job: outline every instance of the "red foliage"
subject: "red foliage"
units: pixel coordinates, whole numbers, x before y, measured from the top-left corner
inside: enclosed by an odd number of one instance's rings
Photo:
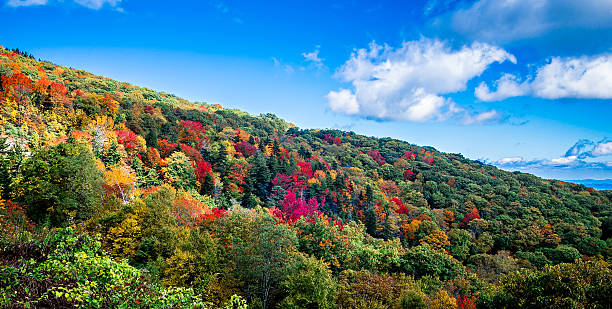
[[[279,173],[273,178],[272,183],[273,187],[275,186],[279,186],[281,187],[288,192],[293,191],[294,187],[294,184],[292,179],[288,175],[280,173]]]
[[[163,157],[164,158],[169,156],[176,149],[178,145],[177,143],[171,143],[166,140],[167,139],[158,139],[157,141],[158,149],[162,158]]]
[[[234,147],[237,152],[242,154],[245,158],[247,158],[255,154],[257,150],[257,148],[248,142],[244,142],[235,143]]]
[[[465,227],[466,226],[473,220],[475,219],[479,219],[480,217],[477,208],[473,208],[472,210],[463,217],[461,225]]]
[[[10,76],[3,75],[1,78],[2,82],[3,96],[14,99],[18,102],[22,102],[25,97],[30,94],[33,90],[33,85],[31,79],[25,75],[21,73],[17,73]]]
[[[180,144],[181,151],[188,157],[193,161],[199,161],[203,160],[203,158],[200,152],[196,149],[190,146],[184,144]]]
[[[209,162],[202,160],[198,160],[200,161],[194,162],[192,163],[195,169],[196,176],[196,180],[201,183],[204,183],[204,181],[207,175],[211,175],[209,176],[214,179],[212,168]]]
[[[152,147],[148,147],[147,150],[146,155],[143,160],[147,166],[152,167],[161,164],[161,158],[158,151],[154,148]]]
[[[323,141],[328,144],[334,143],[333,142],[333,137],[329,134],[324,134]]]
[[[132,131],[128,129],[126,130],[118,130],[114,132],[117,134],[118,142],[124,146],[125,150],[129,152],[130,151],[135,149],[138,144],[138,139],[136,134]]]
[[[414,176],[414,172],[410,170],[406,170],[403,175],[405,180],[412,180]]]
[[[423,159],[422,157],[422,162],[423,162],[429,165],[433,165],[433,163],[434,159],[431,157],[424,157]]]
[[[0,226],[4,231],[6,233],[18,233],[22,231],[24,227],[31,232],[34,230],[35,225],[28,217],[24,208],[20,205],[7,199],[5,202],[5,209],[0,208]]]
[[[205,213],[199,217],[200,221],[206,223],[210,223],[217,220],[221,218],[225,215],[227,211],[223,209],[213,208],[212,207],[211,212],[207,213]]]
[[[206,132],[205,127],[199,122],[186,120],[188,121],[181,121],[178,134],[179,142],[186,143],[193,143],[197,145],[201,144],[203,140],[204,136]]]
[[[390,201],[397,205],[396,213],[401,214],[408,214],[408,210],[407,208],[402,201],[397,198],[394,198]]]
[[[286,222],[290,223],[296,221],[302,217],[307,217],[312,218],[313,215],[319,215],[318,204],[317,200],[313,197],[307,203],[305,200],[296,198],[295,192],[289,192],[283,201],[281,205],[281,209],[284,214],[284,218]]]
[[[408,160],[413,160],[415,159],[417,155],[414,153],[410,151],[405,151],[402,157]]]
[[[368,157],[369,156],[380,166],[386,163],[385,159],[384,158],[379,152],[378,150],[371,150],[367,152]]]
[[[204,211],[205,206],[196,200],[188,198],[182,197],[183,198],[176,199],[173,203],[171,210],[172,213],[180,225],[189,227],[194,228]]]
[[[144,107],[144,111],[149,114],[154,114],[155,110],[155,108],[153,106],[149,105],[145,105]]]
[[[298,162],[297,164],[299,168],[299,169],[296,173],[297,176],[300,177],[304,177],[307,179],[309,179],[313,177],[313,173],[312,169],[311,164],[310,162]]]
[[[334,137],[329,134],[324,134],[323,141],[324,142],[328,144],[332,144],[339,145],[341,144],[341,140],[339,136]]]
[[[456,300],[457,305],[457,309],[476,309],[476,305],[474,301],[474,298],[466,297],[468,296],[464,296],[462,297],[457,297]]]

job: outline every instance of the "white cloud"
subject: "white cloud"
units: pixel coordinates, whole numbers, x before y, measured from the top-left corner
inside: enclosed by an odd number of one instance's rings
[[[34,6],[43,5],[47,4],[47,0],[9,0],[7,4],[10,6],[14,7],[27,6]]]
[[[600,141],[596,143],[588,139],[583,139],[576,142],[571,148],[566,151],[565,157],[576,156],[581,159],[592,157],[597,157],[609,155],[612,155],[612,140],[608,138],[605,138]]]
[[[516,163],[523,161],[523,158],[521,157],[506,157],[508,158],[503,158],[497,161],[497,162],[501,164]]]
[[[477,124],[488,123],[493,122],[500,119],[502,116],[500,113],[495,110],[490,110],[492,111],[489,111],[478,113],[474,115],[466,114],[463,119],[463,123],[466,124]]]
[[[75,0],[75,2],[79,4],[88,8],[96,10],[101,8],[107,3],[110,5],[108,6],[115,7],[119,2],[120,4],[121,0]]]
[[[324,67],[323,60],[325,59],[320,58],[319,55],[319,47],[317,47],[317,49],[312,52],[308,53],[302,53],[302,55],[306,60],[307,61],[311,62],[315,67],[319,68],[323,68]]]
[[[536,77],[531,86],[535,96],[552,99],[570,97],[579,98],[601,98],[605,99],[612,98],[612,55],[608,54],[594,57],[566,58],[553,58],[551,62],[539,69]]]
[[[566,165],[571,163],[577,160],[577,156],[570,156],[566,157],[562,157],[554,159],[551,159],[551,163],[553,164]]]
[[[336,92],[332,90],[327,96],[330,108],[336,112],[342,112],[347,114],[352,115],[359,113],[359,105],[357,102],[356,96],[348,89],[342,89]]]
[[[122,0],[74,0],[74,2],[78,4],[86,7],[92,9],[97,10],[101,8],[106,4],[112,7],[116,7]],[[47,0],[9,0],[7,4],[14,7],[27,6],[47,5],[50,2]],[[122,11],[121,7],[116,10]]]
[[[562,157],[550,159],[539,159],[525,160],[520,157],[513,157],[503,158],[496,161],[484,161],[502,168],[511,170],[532,171],[556,171],[567,170],[582,171],[581,173],[585,175],[590,175],[585,177],[593,177],[592,175],[599,174],[603,173],[609,176],[612,171],[612,162],[608,161],[594,161],[594,158],[612,155],[612,139],[606,138],[596,143],[587,139],[583,139],[576,142]]]
[[[609,142],[601,142],[597,144],[592,152],[592,156],[597,156],[612,155],[612,141],[607,141]]]
[[[581,158],[583,158],[591,156],[590,154],[595,147],[596,144],[592,141],[587,139],[582,139],[578,141],[574,144],[574,145],[567,150],[565,155],[566,157],[573,156],[577,156]]]
[[[566,58],[554,57],[548,63],[539,68],[534,79],[522,82],[515,76],[508,74],[503,75],[496,83],[497,89],[493,91],[483,82],[475,89],[475,96],[482,101],[498,101],[510,97],[529,95],[537,97],[550,99],[569,98],[585,98],[608,99],[612,98],[612,54],[604,54],[590,57]]]
[[[520,96],[526,93],[525,89],[525,84],[519,83],[518,78],[511,74],[504,74],[496,83],[496,91],[491,91],[485,82],[481,82],[479,86],[475,90],[475,96],[483,101],[498,101],[510,97]]]
[[[382,46],[372,42],[368,49],[359,49],[354,51],[349,59],[336,72],[335,77],[352,84],[352,90],[344,89],[329,92],[327,96],[331,109],[337,112],[381,119],[389,119],[415,121],[444,120],[452,113],[466,112],[455,105],[453,101],[440,95],[466,90],[468,80],[480,75],[492,62],[516,61],[515,57],[502,49],[488,44],[477,43],[454,50],[445,43],[437,40],[422,39],[418,41],[404,42],[401,47],[395,49],[386,45]],[[485,120],[493,114],[484,114],[479,118]]]
[[[479,0],[468,8],[456,11],[444,20],[438,20],[436,23],[449,24],[452,29],[473,39],[482,40],[489,42],[507,42],[515,40],[536,37],[562,28],[581,29],[603,29],[612,27],[612,19],[610,15],[612,8],[612,1],[606,0],[583,0],[579,1],[571,0]]]

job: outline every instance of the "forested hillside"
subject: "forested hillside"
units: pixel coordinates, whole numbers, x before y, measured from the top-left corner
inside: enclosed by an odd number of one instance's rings
[[[1,48],[0,53],[0,119],[2,150],[0,165],[0,305],[7,307],[115,307],[274,308],[609,308],[612,297],[612,191],[597,191],[586,186],[500,170],[490,165],[389,138],[374,138],[337,130],[302,130],[272,114],[255,116],[216,105],[189,102],[178,97],[35,59],[26,53]]]

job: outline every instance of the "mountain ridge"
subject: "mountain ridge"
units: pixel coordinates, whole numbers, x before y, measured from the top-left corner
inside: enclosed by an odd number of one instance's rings
[[[164,288],[183,288],[186,296],[180,300],[193,305],[203,298],[218,307],[239,295],[255,307],[303,307],[308,306],[352,308],[375,302],[382,307],[397,307],[410,300],[425,304],[448,301],[467,307],[477,304],[484,307],[511,306],[525,294],[497,280],[528,280],[513,271],[542,276],[557,274],[559,279],[582,267],[609,274],[612,238],[612,191],[601,191],[565,181],[543,179],[530,174],[505,171],[485,163],[392,138],[375,138],[335,129],[302,129],[272,114],[253,115],[216,104],[192,103],[179,97],[35,59],[27,53],[0,49],[0,121],[3,143],[0,164],[0,226],[4,232],[0,265],[12,273],[32,266],[14,267],[26,263],[27,249],[38,241],[43,261],[35,266],[50,267],[64,254],[67,262],[86,255],[90,261],[119,268],[134,281],[142,268],[153,275],[152,282],[142,281],[157,303],[165,292],[153,283],[160,282]],[[29,295],[18,281],[11,281],[16,295]],[[389,294],[380,295],[369,290],[367,282],[377,282],[375,289]],[[51,268],[59,275],[48,279],[61,285],[61,269]],[[78,252],[66,251],[64,243],[77,244]],[[40,284],[34,275],[23,275],[32,284]],[[20,263],[5,257],[12,255],[25,257]],[[312,278],[319,280],[315,286],[304,286]],[[6,141],[23,141],[20,148]],[[103,290],[96,290],[95,297],[105,297]],[[53,299],[75,304],[59,296]],[[61,255],[46,254],[58,249]]]

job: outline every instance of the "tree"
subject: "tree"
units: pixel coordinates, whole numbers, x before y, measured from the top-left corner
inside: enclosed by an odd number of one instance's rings
[[[404,266],[407,272],[419,277],[426,275],[434,275],[439,277],[444,280],[452,279],[465,272],[464,268],[459,261],[455,260],[452,256],[441,250],[434,250],[426,244],[414,247],[407,250],[403,257],[404,262]]]
[[[101,190],[103,181],[101,173],[97,169],[93,153],[85,146],[70,140],[54,147],[35,150],[30,158],[24,160],[20,173],[13,181],[12,188],[12,195],[18,201],[28,206],[27,215],[39,223],[47,221],[53,226],[64,226],[71,223],[85,220],[93,216],[102,199]]]
[[[248,158],[256,153],[257,150],[255,146],[254,146],[248,142],[244,141],[236,143],[234,147],[236,151],[237,152],[241,154],[246,158]]]
[[[192,189],[196,189],[196,177],[195,170],[191,162],[187,156],[181,152],[174,152],[167,160],[167,168],[165,168],[166,180],[171,184],[179,188],[182,188],[186,190]]]
[[[600,260],[586,261],[581,260],[573,264],[561,264],[554,266],[547,266],[540,270],[525,269],[511,273],[502,278],[497,285],[487,287],[478,300],[479,307],[486,308],[608,308],[612,297],[612,271],[608,263]]]
[[[136,178],[135,176],[126,166],[114,165],[104,172],[105,188],[110,192],[116,195],[123,200],[125,204],[131,197],[131,191],[135,188]]]
[[[432,249],[443,249],[449,246],[451,244],[450,243],[446,234],[441,230],[438,229],[434,230],[423,238],[420,241],[421,244],[425,244],[429,245]]]
[[[196,180],[199,184],[200,188],[200,193],[204,195],[212,195],[214,190],[215,180],[211,165],[210,163],[202,160],[196,162],[192,162],[194,167],[196,176]]]
[[[276,224],[276,220],[266,212],[261,212],[256,215],[233,212],[231,216],[225,218],[223,222],[224,229],[232,232],[224,236],[231,244],[231,251],[237,266],[238,277],[245,281],[247,294],[260,300],[264,309],[270,307],[273,297],[278,291],[279,285],[294,257],[297,245],[297,237],[294,231],[284,224]]]
[[[249,171],[246,183],[247,188],[261,199],[266,199],[270,182],[270,174],[264,154],[259,151],[253,158],[252,165]]]
[[[293,265],[287,276],[283,281],[281,285],[284,290],[288,294],[278,306],[282,308],[317,308],[322,309],[335,307],[335,302],[336,284],[330,270],[324,262],[311,257],[302,257]]]
[[[443,290],[439,290],[431,301],[430,306],[431,309],[456,309],[457,307],[456,301],[453,297],[449,296],[447,291]]]

